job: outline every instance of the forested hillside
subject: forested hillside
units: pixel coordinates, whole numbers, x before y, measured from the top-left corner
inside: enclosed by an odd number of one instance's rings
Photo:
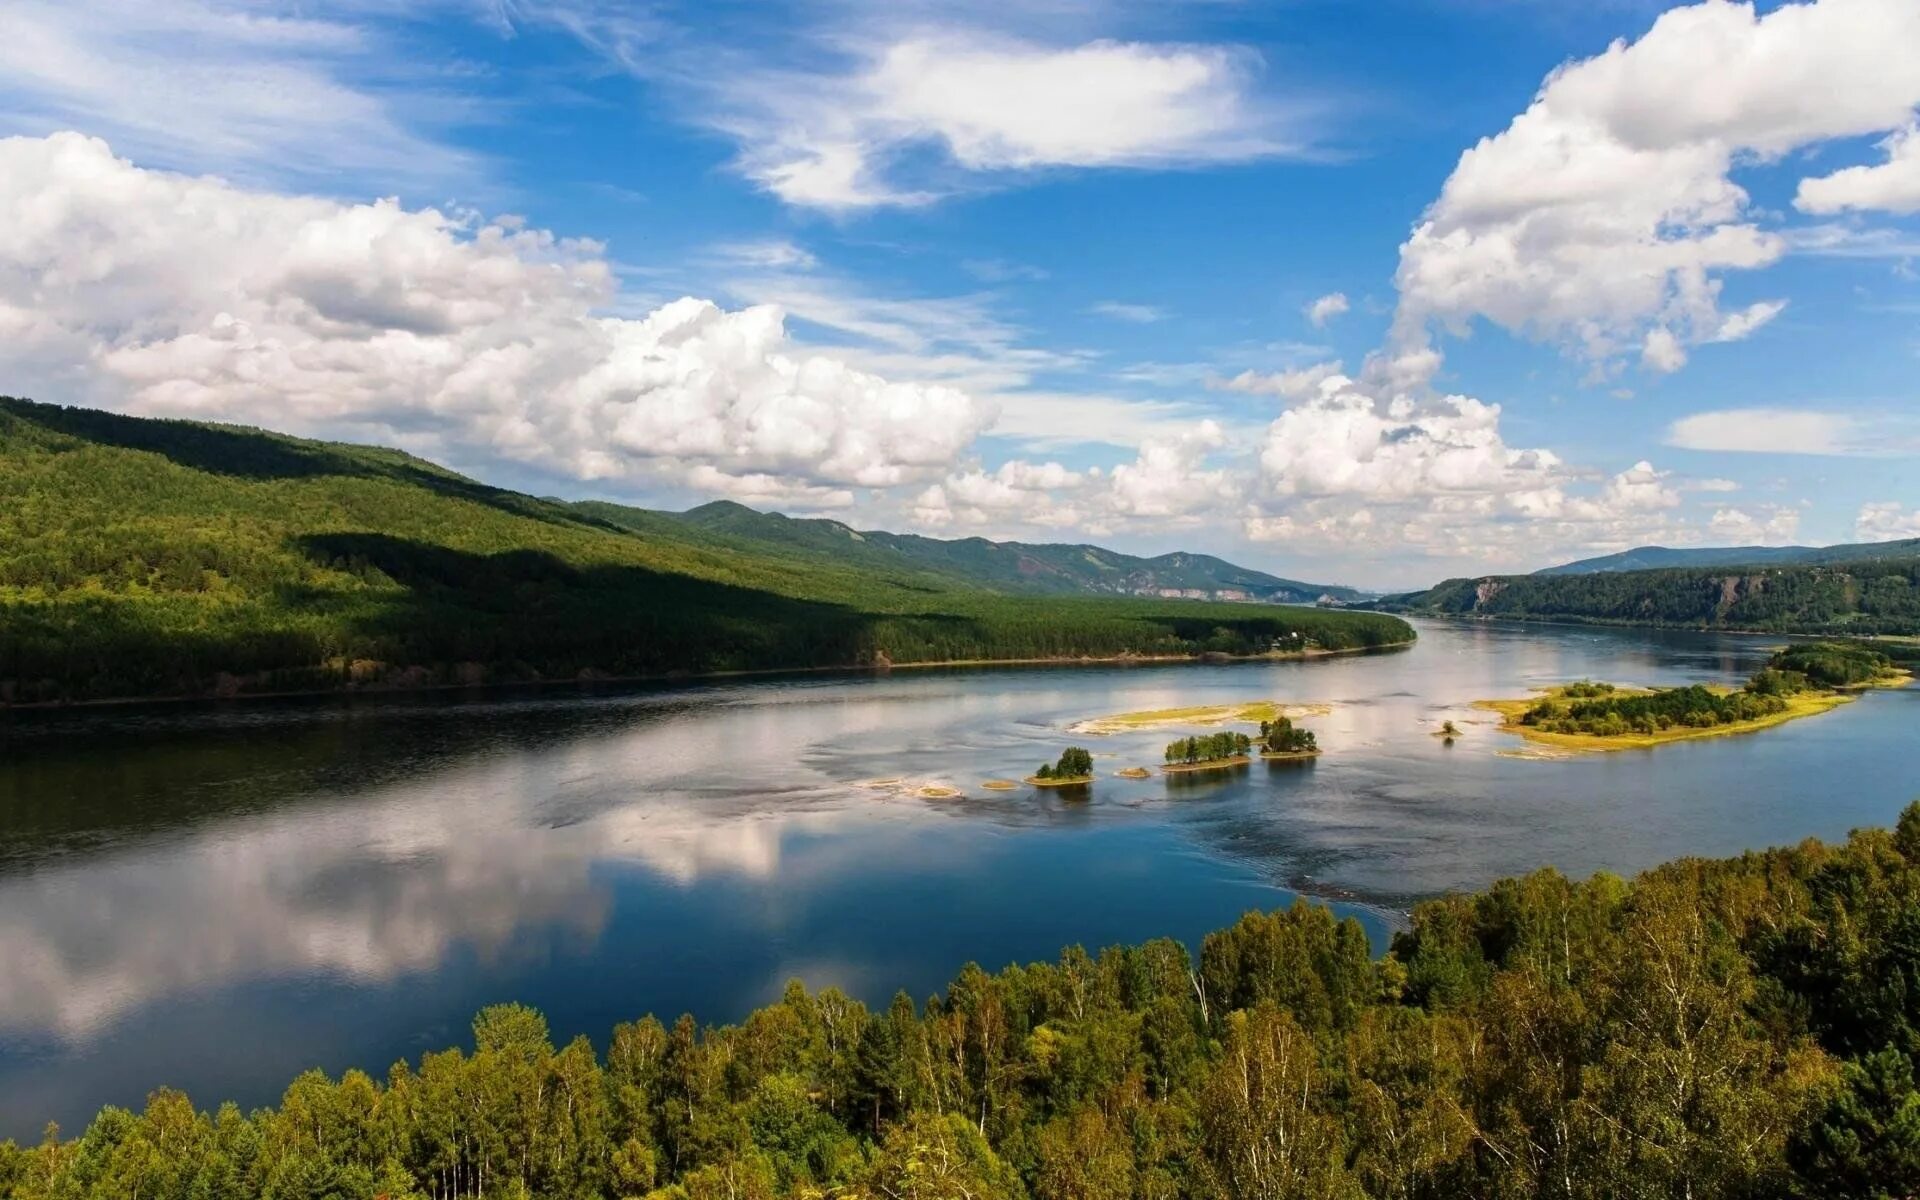
[[[1770,565],[1829,565],[1891,559],[1920,559],[1920,537],[1879,542],[1846,544],[1823,547],[1786,546],[1702,547],[1674,548],[1648,546],[1546,568],[1534,574],[1549,575],[1687,567],[1740,567]]]
[[[1255,606],[1085,598],[1013,599],[943,578],[756,552],[679,521],[635,531],[553,502],[485,486],[398,451],[298,440],[251,429],[135,418],[0,398],[0,703],[282,690],[982,659],[1263,652],[1278,644],[1350,649],[1407,640],[1412,632],[1393,617]]]
[[[1362,927],[1314,905],[1251,915],[1205,939],[1197,957],[1167,939],[988,973],[970,965],[924,1004],[902,993],[883,1009],[791,984],[781,1001],[730,1027],[640,1018],[597,1047],[581,1037],[556,1050],[540,1014],[511,1004],[481,1012],[469,1047],[427,1054],[384,1074],[302,1075],[275,1109],[199,1111],[179,1092],[157,1091],[141,1113],[106,1108],[79,1137],[0,1149],[0,1196],[12,1200],[221,1200],[262,1197],[751,1200],[807,1196],[915,1200],[1084,1200],[1627,1197],[1911,1197],[1920,1178],[1920,937],[1920,804],[1896,828],[1720,861],[1682,860],[1628,882],[1604,875],[1579,884],[1549,870],[1420,907],[1385,959],[1371,960]]]
[[[1376,606],[1386,611],[1757,630],[1775,632],[1841,632],[1866,635],[1920,633],[1920,556],[1903,559],[1859,562],[1846,566],[1783,566],[1731,571],[1694,568],[1564,575],[1500,576],[1449,580],[1429,590],[1386,598]]]
[[[998,591],[1023,594],[1163,595],[1180,592],[1192,598],[1312,604],[1323,599],[1351,602],[1361,595],[1352,588],[1299,582],[1244,568],[1212,556],[1180,552],[1145,559],[1090,545],[998,542],[978,537],[952,540],[853,528],[840,521],[763,513],[731,501],[716,501],[682,513],[664,513],[601,502],[585,502],[574,506],[593,517],[639,529],[655,529],[663,517],[735,539],[766,553],[801,553],[812,559],[866,568],[924,571]]]

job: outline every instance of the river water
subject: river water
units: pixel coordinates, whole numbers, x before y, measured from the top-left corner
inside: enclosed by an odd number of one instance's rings
[[[1166,934],[1186,939],[1306,892],[1361,918],[1380,947],[1417,899],[1551,864],[1574,874],[1633,871],[1682,854],[1718,855],[1889,822],[1919,791],[1920,688],[1871,694],[1835,712],[1748,736],[1551,761],[1529,758],[1469,702],[1581,677],[1651,685],[1741,681],[1768,652],[1765,639],[1674,632],[1419,622],[1420,643],[1404,652],[1293,663],[904,671],[886,677],[821,675],[680,687],[338,698],[22,713],[0,718],[0,1137],[33,1138],[50,1118],[75,1132],[102,1103],[137,1105],[158,1084],[186,1087],[198,1103],[266,1104],[304,1067],[371,1069],[462,1041],[477,1007],[510,998],[542,1007],[561,1040],[649,1012],[722,1022],[770,1000],[794,976],[881,1004],[899,987],[925,998],[971,958],[987,967]],[[1204,778],[1122,780],[1112,770],[1159,762],[1166,729],[1095,738],[1066,732],[1074,722],[1115,712],[1263,699],[1334,706],[1309,721],[1327,753],[1313,764],[1267,764]],[[977,785],[1027,774],[1070,742],[1089,746],[1103,775],[1086,799]],[[963,799],[922,799],[914,789],[933,782],[961,788]],[[1444,718],[1467,731],[1451,747],[1431,734]]]

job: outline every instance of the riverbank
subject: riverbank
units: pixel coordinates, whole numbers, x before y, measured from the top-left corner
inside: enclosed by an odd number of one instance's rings
[[[784,676],[882,674],[894,671],[937,669],[1216,664],[1293,661],[1401,651],[1416,645],[1415,638],[1372,646],[1235,655],[1219,654],[1072,656],[955,659],[906,662],[883,661],[846,665],[780,667],[698,672],[677,671],[634,675],[617,675],[586,672],[574,676],[469,682],[383,682],[364,684],[348,682],[336,687],[258,691],[182,693],[21,702],[0,701],[0,713],[199,703],[243,703],[252,701],[348,696],[371,696],[498,692],[512,689],[694,683],[735,679],[758,679]]]

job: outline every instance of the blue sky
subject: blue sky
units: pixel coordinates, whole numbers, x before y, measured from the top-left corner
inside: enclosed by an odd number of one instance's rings
[[[666,3],[197,0],[61,4],[1,0],[0,322],[10,390],[53,400],[399,444],[487,479],[544,492],[679,506],[719,496],[887,528],[1210,551],[1293,576],[1389,587],[1548,563],[1639,543],[1829,542],[1920,535],[1920,261],[1920,4],[1897,0],[1747,6],[1468,0],[1260,3]]]

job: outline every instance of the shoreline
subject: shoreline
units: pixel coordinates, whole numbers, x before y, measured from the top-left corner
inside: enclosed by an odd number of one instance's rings
[[[1320,757],[1324,751],[1314,750],[1310,751],[1280,752],[1262,751],[1258,755],[1261,760],[1270,762],[1283,761],[1302,761],[1314,759]]]
[[[1027,785],[1040,788],[1053,788],[1086,786],[1094,782],[1096,777],[1092,775],[1062,778],[1056,777],[1044,779],[1037,776],[1028,776],[1022,781]]]
[[[1226,769],[1251,765],[1253,758],[1247,755],[1237,755],[1231,758],[1211,760],[1188,764],[1184,763],[1164,765],[1161,769],[1163,774],[1179,774],[1210,770]]]
[[[459,683],[353,686],[214,694],[171,694],[7,703],[0,701],[0,714],[146,705],[205,703],[244,703],[249,701],[344,696],[395,696],[445,692],[487,692],[515,688],[612,685],[697,683],[716,680],[795,675],[848,674],[881,674],[913,669],[1066,666],[1107,666],[1306,661],[1320,658],[1403,650],[1417,644],[1417,638],[1371,646],[1278,652],[1249,655],[1218,654],[1071,656],[936,660],[845,665],[754,668],[701,672],[682,672]]]

